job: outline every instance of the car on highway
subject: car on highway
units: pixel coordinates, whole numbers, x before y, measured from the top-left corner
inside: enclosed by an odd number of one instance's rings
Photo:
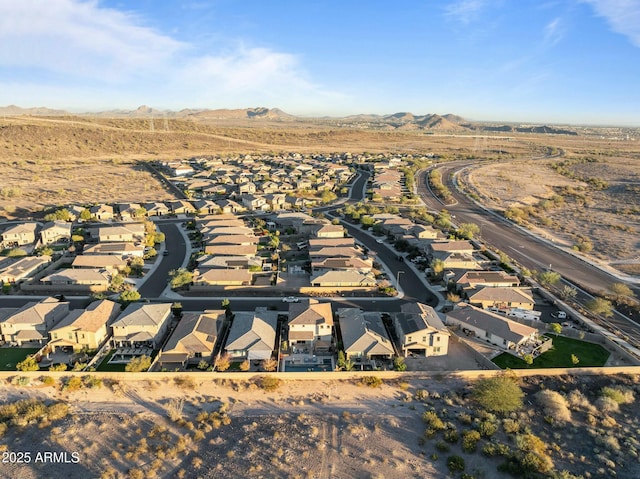
[[[287,296],[289,297],[284,297],[282,298],[282,302],[287,303],[295,303],[299,302],[299,298],[292,296]]]

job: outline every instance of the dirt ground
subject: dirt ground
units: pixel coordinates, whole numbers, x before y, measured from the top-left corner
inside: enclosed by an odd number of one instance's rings
[[[476,452],[462,452],[460,441],[445,443],[439,432],[435,437],[425,434],[424,411],[433,411],[461,434],[485,421],[496,422],[495,416],[476,409],[468,399],[469,385],[459,379],[437,378],[388,381],[376,388],[349,381],[285,381],[276,391],[266,392],[258,384],[236,381],[215,382],[130,381],[72,392],[41,386],[13,386],[3,383],[1,403],[29,397],[70,402],[71,415],[50,425],[12,426],[0,441],[0,450],[6,459],[0,466],[0,477],[32,479],[58,477],[79,478],[226,478],[239,477],[272,478],[440,478],[459,477],[447,471],[447,457],[458,454],[465,460],[465,472],[472,477],[512,478],[496,469],[503,459],[480,454],[490,438],[481,439]],[[545,441],[556,469],[591,478],[616,477],[626,479],[636,478],[640,472],[637,449],[640,445],[636,435],[640,422],[631,402],[618,411],[600,412],[593,408],[602,385],[621,384],[638,395],[638,377],[575,377],[543,378],[532,377],[521,382],[526,394],[524,410],[506,417]],[[568,393],[577,389],[581,400],[571,406],[572,423],[556,423],[548,419],[541,407],[536,407],[535,393],[545,388]],[[34,459],[40,451],[67,452],[68,463],[33,461],[29,464],[12,464],[10,452],[29,451]],[[511,444],[497,418],[498,430],[490,441]]]
[[[592,244],[592,249],[586,253],[610,266],[632,274],[640,272],[640,244],[638,240],[640,229],[640,155],[631,152],[626,156],[591,156],[598,161],[572,164],[567,167],[569,176],[560,174],[551,167],[555,164],[574,158],[570,156],[564,158],[539,160],[517,160],[486,165],[470,171],[465,181],[478,196],[483,204],[492,209],[503,211],[510,207],[521,207],[532,206],[540,211],[540,203],[557,195],[564,199],[561,205],[552,207],[542,212],[542,218],[530,218],[526,221],[531,224],[543,235],[570,248],[585,239]],[[607,183],[606,189],[595,188],[582,179],[602,179]]]

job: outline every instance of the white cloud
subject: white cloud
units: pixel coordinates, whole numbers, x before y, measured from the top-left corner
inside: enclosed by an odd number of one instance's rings
[[[15,103],[14,98],[40,98],[42,103],[47,91],[58,93],[48,103],[63,107],[60,102],[63,97],[74,107],[83,101],[88,105],[95,105],[97,101],[119,103],[112,106],[123,108],[122,101],[135,102],[130,107],[143,103],[161,107],[181,108],[187,106],[198,108],[252,106],[265,104],[298,110],[321,109],[326,102],[345,100],[346,96],[328,91],[308,80],[299,58],[291,54],[253,46],[248,47],[238,42],[217,45],[201,55],[202,46],[187,44],[145,25],[143,19],[136,15],[101,6],[98,1],[66,0],[0,0],[0,66],[5,72],[0,83],[0,103]],[[94,98],[97,91],[101,98]]]
[[[565,27],[562,19],[558,17],[553,20],[546,25],[544,31],[544,40],[545,44],[550,45],[554,45],[561,41],[564,36],[565,32]]]
[[[445,8],[445,14],[450,17],[464,24],[468,24],[477,19],[486,2],[483,0],[458,0]]]
[[[581,0],[591,5],[597,15],[605,18],[612,30],[627,37],[630,42],[636,47],[640,47],[640,1],[636,0]]]

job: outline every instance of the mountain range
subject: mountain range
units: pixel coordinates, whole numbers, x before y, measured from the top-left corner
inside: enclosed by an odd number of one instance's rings
[[[262,107],[239,109],[183,109],[178,111],[160,110],[144,105],[134,110],[113,110],[98,112],[75,113],[43,107],[23,108],[13,105],[0,108],[0,115],[7,116],[29,115],[34,116],[81,116],[127,118],[180,118],[198,120],[264,120],[282,122],[290,121],[316,123],[323,123],[366,128],[392,130],[416,130],[458,132],[483,132],[514,132],[577,135],[576,130],[542,125],[500,124],[481,122],[472,122],[453,114],[440,115],[436,114],[416,115],[409,112],[400,112],[386,115],[370,114],[362,114],[343,117],[330,117],[314,118],[291,115],[277,108]]]

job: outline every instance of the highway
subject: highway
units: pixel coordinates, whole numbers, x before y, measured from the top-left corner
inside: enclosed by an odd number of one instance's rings
[[[573,255],[563,251],[552,244],[528,233],[517,227],[499,215],[483,209],[459,191],[454,184],[456,172],[474,163],[467,161],[448,163],[438,167],[442,173],[443,183],[448,187],[457,204],[444,206],[431,192],[426,185],[427,170],[423,170],[416,177],[418,192],[428,208],[438,211],[444,208],[450,212],[455,223],[475,223],[481,228],[480,239],[486,244],[505,253],[519,264],[531,270],[543,271],[549,269],[559,273],[568,284],[578,286],[577,302],[583,304],[593,297],[590,293],[606,289],[612,284],[621,280]],[[598,323],[627,340],[636,347],[640,347],[640,324],[615,310],[613,317],[608,318],[600,317]]]

